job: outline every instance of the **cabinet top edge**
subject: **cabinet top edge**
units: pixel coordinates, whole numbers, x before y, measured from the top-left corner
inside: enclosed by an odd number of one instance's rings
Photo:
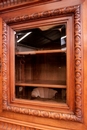
[[[8,1],[4,0],[3,1],[1,0],[0,1],[0,14],[3,15],[3,14],[8,12],[12,12],[16,10],[22,10],[28,8],[33,8],[34,6],[34,8],[38,6],[43,6],[47,8],[49,5],[49,8],[53,7],[54,8],[58,8],[70,6],[73,6],[82,4],[85,0],[81,0],[75,1],[77,0],[70,0],[72,1],[68,0],[43,0],[45,1],[40,0],[36,0],[28,1],[26,0],[25,2],[22,0],[21,1],[20,3],[20,0],[13,0],[13,2],[10,1],[12,0],[6,0]]]

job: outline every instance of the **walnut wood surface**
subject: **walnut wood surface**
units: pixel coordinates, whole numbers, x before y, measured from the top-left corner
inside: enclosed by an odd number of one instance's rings
[[[10,95],[8,91],[9,89],[8,84],[9,86],[8,79],[11,77],[8,77],[8,64],[9,66],[8,57],[8,53],[9,49],[7,44],[8,42],[7,28],[8,30],[7,24],[3,23],[3,34],[4,35],[0,35],[1,42],[2,40],[2,36],[3,36],[2,49],[0,49],[1,50],[2,50],[1,56],[2,54],[2,72],[1,79],[4,81],[0,83],[2,87],[0,89],[4,93],[0,92],[2,96],[0,96],[0,105],[1,103],[0,110],[1,108],[0,113],[1,117],[0,120],[2,120],[0,126],[2,130],[6,129],[7,128],[11,129],[9,128],[15,129],[13,128],[17,127],[17,129],[23,128],[19,125],[20,126],[16,126],[17,122],[17,120],[22,120],[26,122],[31,122],[39,124],[43,124],[41,125],[44,126],[46,125],[48,127],[40,128],[41,129],[45,129],[50,130],[53,128],[49,127],[51,126],[55,129],[64,130],[62,129],[72,130],[70,129],[77,130],[86,130],[87,128],[87,113],[86,115],[87,107],[87,99],[86,101],[87,93],[87,80],[86,82],[87,76],[87,43],[87,39],[86,35],[87,27],[87,17],[85,14],[87,10],[87,0],[85,0],[85,2],[80,6],[71,6],[73,5],[72,3],[74,2],[68,2],[70,3],[66,5],[72,5],[66,8],[56,9],[53,6],[53,10],[46,9],[44,10],[49,11],[44,13],[39,10],[36,16],[32,13],[28,15],[27,20],[32,21],[36,20],[37,19],[39,20],[44,18],[45,17],[47,18],[51,16],[57,16],[61,15],[61,12],[64,16],[68,12],[69,15],[74,14],[74,57],[75,77],[74,76],[75,82],[75,100],[74,100],[74,96],[72,99],[76,102],[75,103],[75,105],[74,114],[60,113],[54,112],[40,111],[40,107],[38,111],[34,109],[26,109],[21,106],[20,108],[16,106],[15,105],[14,103],[10,105],[9,99]],[[27,14],[25,16],[24,14],[22,18],[21,17],[22,15],[17,15],[17,17],[15,17],[15,11],[14,14],[14,18],[11,13],[11,15],[7,16],[6,21],[10,24],[12,24],[20,22],[20,18],[22,23],[26,21],[25,17]],[[13,121],[16,122],[14,123],[11,121],[13,120],[11,120],[6,123],[5,122],[2,118],[3,116],[9,118],[7,119],[17,119]],[[28,128],[26,128],[28,127],[24,125],[24,128],[22,129],[36,129],[38,128],[33,126]],[[6,14],[4,14],[1,16],[5,19]],[[62,4],[64,8],[64,3],[62,3]],[[83,120],[83,123],[79,123],[77,122],[82,122]],[[12,125],[9,123],[9,122],[12,122]],[[23,116],[25,118],[20,118]],[[1,23],[2,23],[1,19],[0,22]],[[2,28],[1,24],[0,27],[1,28]],[[2,111],[2,107],[3,105],[3,109]],[[8,18],[9,16],[9,20]],[[83,68],[84,66],[84,70]],[[3,96],[3,100],[2,98]]]
[[[59,49],[55,50],[57,49],[53,50],[47,50],[39,51],[41,50],[37,51],[33,51],[21,52],[16,52],[16,55],[24,55],[33,54],[37,54],[50,53],[63,53],[67,51],[65,50]]]
[[[75,90],[76,90],[75,94],[76,98],[75,109],[75,115],[69,114],[71,115],[62,113],[49,112],[37,110],[24,108],[16,107],[12,107],[9,105],[7,105],[8,100],[7,95],[7,78],[5,78],[6,77],[6,73],[7,73],[6,71],[7,63],[4,59],[4,57],[3,58],[3,72],[4,74],[5,72],[5,77],[3,76],[3,83],[4,81],[3,90],[4,95],[3,100],[3,110],[7,110],[21,113],[25,113],[31,115],[46,117],[48,117],[56,119],[62,119],[66,120],[81,121],[82,119],[82,67],[81,69],[82,65],[82,55],[81,38],[81,28],[80,11],[80,6],[75,6],[73,7],[64,8],[60,9],[56,9],[55,11],[50,10],[52,11],[46,11],[46,13],[41,13],[43,12],[38,13],[35,17],[30,17],[29,18],[31,21],[32,19],[34,20],[38,18],[41,19],[39,18],[45,17],[52,15],[55,15],[53,16],[60,14],[74,13],[75,17],[74,18],[74,24],[75,28],[74,32],[75,42],[74,40],[75,44],[74,47],[75,55],[74,59],[76,68],[75,69],[75,76],[76,74],[75,79],[76,77],[75,84]],[[7,45],[6,47],[7,42],[6,35],[7,31],[7,27],[5,23],[3,23],[3,52],[3,56],[6,56],[6,59],[7,59],[7,55],[6,55],[7,51],[4,51],[5,50],[7,50]],[[14,19],[11,20],[6,22],[12,23],[20,21],[19,20],[18,18],[15,22]],[[38,16],[38,15],[41,16],[39,17]],[[38,14],[42,14],[40,15]],[[5,64],[6,66],[4,66]],[[22,22],[22,19],[21,20]],[[24,22],[24,19],[23,20]]]
[[[30,5],[42,3],[44,2],[45,3],[49,2],[53,2],[53,0],[43,0],[45,1],[37,0],[12,0],[14,1],[8,0],[0,0],[0,8],[1,10],[6,9],[17,7],[20,7],[26,5]],[[60,1],[62,0],[58,0],[56,1]]]

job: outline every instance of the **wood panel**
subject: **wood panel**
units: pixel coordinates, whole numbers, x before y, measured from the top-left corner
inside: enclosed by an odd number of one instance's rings
[[[46,2],[44,3],[49,2],[51,2],[49,1],[53,2],[53,0],[43,0],[45,1],[37,0],[11,0],[13,1],[9,0],[0,0],[0,7],[1,11],[2,9],[6,9],[5,10],[10,8],[19,7],[25,5],[26,7],[27,4],[30,5],[41,3]],[[57,0],[60,1],[62,0]]]
[[[48,0],[47,4],[42,4],[44,3],[40,4],[36,4],[35,6],[33,5],[31,6],[27,4],[28,5],[22,6],[24,7],[16,8],[17,9],[13,8],[1,9],[0,12],[0,16],[6,21],[7,21],[13,18],[14,16],[15,18],[15,20],[20,16],[25,19],[23,16],[26,15],[27,18],[27,13],[28,11],[30,15],[31,14],[37,13],[41,11],[41,12],[45,12],[47,10],[53,10],[59,8],[63,8],[68,6],[72,6],[79,5],[85,0],[77,0],[79,1],[74,0],[70,2],[69,0],[65,0],[59,1],[58,2],[53,0],[53,3],[49,2],[49,0]],[[32,10],[31,8],[32,7]],[[22,8],[22,11],[21,9]]]

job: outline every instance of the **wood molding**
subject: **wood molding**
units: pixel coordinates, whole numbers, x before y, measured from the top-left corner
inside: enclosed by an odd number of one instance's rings
[[[2,57],[2,64],[3,84],[3,110],[5,110],[24,114],[36,116],[51,118],[55,119],[59,119],[73,121],[81,122],[83,117],[83,112],[82,108],[83,104],[82,99],[82,87],[83,79],[82,58],[82,51],[81,34],[81,27],[80,10],[80,6],[78,5],[79,6],[75,6],[64,8],[52,10],[48,10],[44,12],[35,13],[30,15],[26,15],[12,18],[4,22],[3,23],[3,43],[2,48],[3,52]],[[75,114],[71,114],[59,113],[55,112],[38,110],[25,108],[13,106],[12,105],[8,105],[8,86],[7,79],[8,81],[7,72],[8,60],[7,55],[8,51],[7,53],[7,25],[5,24],[12,24],[22,22],[32,21],[39,20],[43,18],[48,18],[56,16],[56,17],[67,15],[72,15],[72,12],[74,15],[74,49],[75,53],[74,57],[75,69],[74,73],[75,73],[75,107]]]
[[[80,8],[79,4],[78,6],[74,6],[62,8],[58,9],[60,8],[52,10],[48,10],[43,12],[34,13],[29,15],[28,14],[24,15],[11,18],[6,20],[5,22],[8,24],[12,24],[20,22],[25,22],[29,21],[27,22],[32,21],[38,20],[42,18],[49,18],[53,16],[53,17],[56,16],[64,15],[73,13],[76,14],[78,9]]]
[[[75,98],[76,103],[75,107],[76,105],[76,111],[75,112],[77,117],[80,117],[78,118],[82,117],[82,90],[83,78],[83,74],[82,70],[83,72],[82,67],[83,67],[82,58],[83,57],[82,52],[83,48],[82,50],[81,35],[81,22],[80,15],[81,17],[79,8],[77,8],[75,12],[74,24],[75,28],[73,29],[75,30],[74,33],[75,42],[74,40],[75,55],[75,89],[76,95],[75,93],[76,97],[76,100]]]
[[[7,70],[7,65],[8,61],[7,52],[8,54],[7,49],[7,30],[6,25],[7,24],[3,23],[3,27],[2,31],[3,29],[2,36],[2,40],[3,38],[2,43],[2,77],[3,77],[2,82],[3,88],[2,87],[3,91],[2,89],[3,92],[3,96],[2,94],[3,98],[2,96],[3,100],[3,106],[6,106],[7,104],[8,95],[7,97],[8,90],[7,79],[8,81]]]
[[[40,127],[41,129],[41,126],[31,123],[27,123],[23,122],[10,119],[6,118],[1,118],[0,116],[0,130],[10,130],[8,129],[16,130],[14,129],[23,130],[42,130],[40,129],[38,128]]]
[[[63,0],[54,0],[56,1],[52,0],[43,0],[45,1],[39,0],[24,0],[26,1],[22,0],[21,1],[19,0],[12,0],[14,1],[8,0],[10,1],[2,0],[4,1],[0,1],[0,10],[1,12],[11,10],[18,8],[21,8],[25,6],[29,6],[30,7],[40,5],[42,4],[46,4],[50,2],[50,3],[55,2],[59,2]]]
[[[14,129],[22,130],[26,130],[24,129],[29,130],[40,130],[40,129],[29,127],[18,125],[10,123],[2,122],[0,120],[0,130],[10,130],[8,129],[16,130]]]
[[[62,128],[52,127],[44,125],[37,124],[33,123],[29,123],[28,121],[28,123],[26,122],[15,120],[6,118],[0,117],[0,130],[11,130],[9,129],[14,130],[70,130],[72,129]]]

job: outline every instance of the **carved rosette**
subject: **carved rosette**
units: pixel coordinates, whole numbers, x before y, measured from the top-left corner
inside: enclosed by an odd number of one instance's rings
[[[7,88],[8,90],[7,81],[7,59],[6,55],[7,51],[7,48],[6,43],[7,45],[6,35],[7,31],[6,30],[6,25],[4,22],[3,27],[3,94],[5,97],[3,96],[3,109],[6,110],[20,113],[25,114],[33,115],[42,117],[46,117],[50,118],[59,119],[75,121],[82,121],[82,77],[83,79],[82,72],[82,52],[81,35],[81,28],[80,11],[80,6],[74,6],[72,7],[68,7],[59,9],[51,10],[43,12],[41,12],[29,15],[14,17],[16,18],[12,18],[6,21],[7,24],[16,23],[26,21],[30,21],[38,19],[51,17],[56,16],[63,15],[72,14],[73,12],[74,16],[74,44],[75,54],[74,58],[75,66],[75,102],[75,115],[73,114],[58,113],[49,111],[36,110],[25,108],[16,107],[9,105],[7,105]]]

